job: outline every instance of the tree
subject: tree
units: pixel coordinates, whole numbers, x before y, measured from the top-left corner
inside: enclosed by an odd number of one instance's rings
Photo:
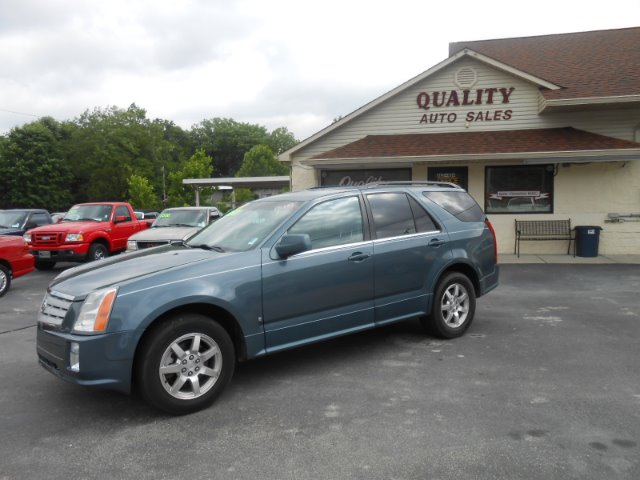
[[[193,188],[183,185],[182,181],[186,178],[210,178],[213,171],[213,159],[207,155],[203,149],[200,149],[188,159],[180,170],[169,173],[168,177],[169,183],[168,192],[169,200],[169,204],[175,206],[187,206],[193,204],[194,194]],[[211,195],[212,189],[208,188],[201,191],[202,196]]]
[[[72,202],[70,185],[72,180],[72,173],[62,154],[61,140],[67,137],[72,129],[70,125],[60,123],[48,116],[37,121],[12,129],[7,137],[1,142],[0,157],[0,208],[13,208],[17,207],[46,208],[50,210],[60,210],[68,208]]]
[[[191,129],[193,145],[197,148],[203,148],[208,155],[216,160],[216,173],[223,177],[232,176],[237,172],[243,160],[244,154],[257,144],[269,144],[270,137],[265,127],[244,123],[240,123],[231,119],[221,118],[204,120]]]
[[[271,132],[268,144],[273,152],[277,155],[279,155],[284,152],[295,146],[298,142],[291,132],[290,133],[286,127],[277,128]]]
[[[236,175],[238,177],[261,176],[275,176],[288,174],[288,168],[278,161],[270,147],[266,145],[256,145],[244,155],[244,160]]]
[[[159,198],[149,181],[146,177],[140,176],[135,174],[130,176],[128,181],[129,201],[131,204],[137,208],[144,209],[158,209],[160,204]]]
[[[126,198],[128,191],[128,179],[134,174],[146,177],[158,192],[162,187],[162,166],[174,167],[177,162],[173,160],[173,148],[170,140],[164,139],[167,132],[167,125],[162,122],[151,122],[146,117],[146,111],[133,104],[125,110],[114,107],[103,109],[95,109],[91,112],[87,111],[74,121],[77,126],[68,143],[66,154],[76,176],[76,180],[73,191],[77,201],[117,200]]]

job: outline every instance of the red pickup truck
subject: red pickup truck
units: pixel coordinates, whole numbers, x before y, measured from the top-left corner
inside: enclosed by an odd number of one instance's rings
[[[59,261],[66,261],[77,262],[99,260],[107,257],[111,254],[126,250],[128,238],[135,233],[148,228],[148,223],[137,219],[130,204],[122,202],[98,202],[73,205],[59,223],[31,229],[25,233],[24,238],[29,243],[29,249],[36,259],[35,265],[38,270],[49,270]]]

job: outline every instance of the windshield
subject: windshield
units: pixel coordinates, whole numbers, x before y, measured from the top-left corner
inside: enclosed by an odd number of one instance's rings
[[[62,221],[91,221],[106,222],[110,221],[112,207],[109,205],[75,205],[66,214]]]
[[[27,212],[19,211],[0,211],[0,228],[19,228],[23,225],[25,221],[27,216]]]
[[[174,227],[178,226],[191,227],[203,227],[207,224],[206,220],[207,212],[203,210],[169,209],[162,212],[154,222],[152,225],[153,228],[160,227]]]
[[[187,246],[198,247],[204,246],[215,247],[228,251],[245,251],[254,248],[260,244],[287,218],[300,206],[301,202],[285,201],[258,201],[248,203],[229,213],[189,239]]]

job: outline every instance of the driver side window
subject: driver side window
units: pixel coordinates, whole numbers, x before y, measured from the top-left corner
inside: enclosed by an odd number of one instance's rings
[[[311,241],[312,249],[316,249],[364,241],[363,222],[359,198],[354,196],[328,201],[315,206],[308,212],[289,229],[288,234],[309,234]]]

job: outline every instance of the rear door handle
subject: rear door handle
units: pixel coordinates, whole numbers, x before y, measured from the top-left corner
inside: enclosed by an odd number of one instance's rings
[[[371,256],[368,254],[360,252],[357,252],[352,254],[352,255],[348,257],[348,261],[359,262],[363,261],[369,258]]]
[[[446,243],[444,240],[441,240],[437,238],[436,238],[429,240],[429,246],[437,247]]]

